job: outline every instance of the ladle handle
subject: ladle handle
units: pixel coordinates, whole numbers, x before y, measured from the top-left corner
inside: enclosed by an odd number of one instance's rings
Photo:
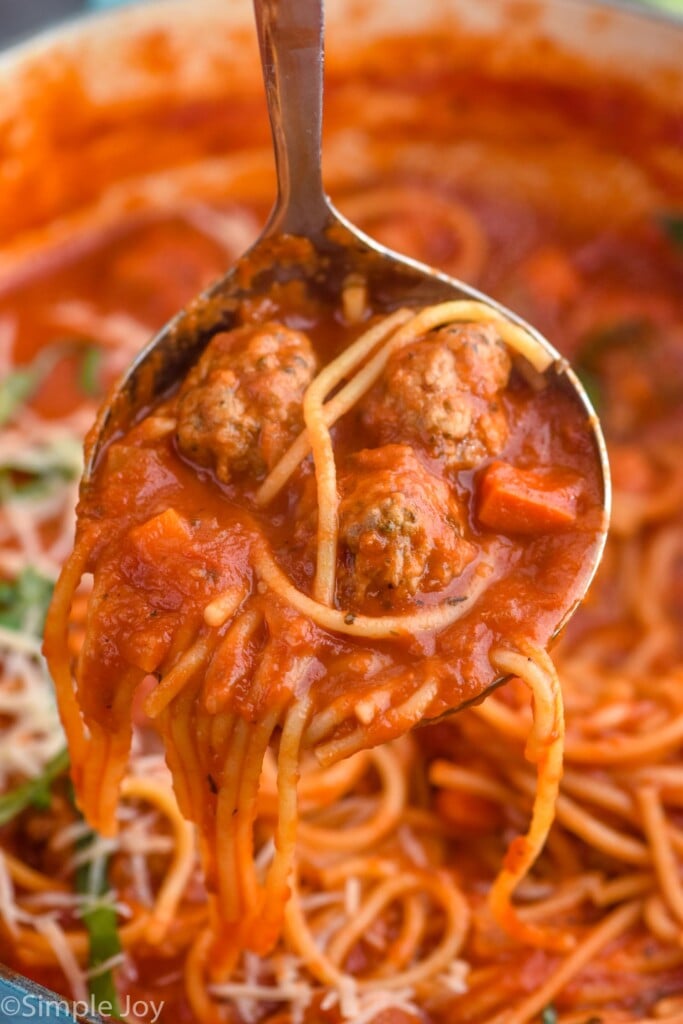
[[[272,131],[278,181],[278,197],[268,225],[267,234],[283,233],[315,237],[330,219],[331,212],[322,185],[321,156],[324,7],[323,0],[254,0],[254,6],[268,108]]]

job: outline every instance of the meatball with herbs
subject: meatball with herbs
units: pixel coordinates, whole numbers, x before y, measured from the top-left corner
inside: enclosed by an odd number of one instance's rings
[[[307,335],[272,322],[261,325],[248,325],[217,335],[209,344],[198,363],[188,375],[179,393],[177,438],[180,451],[195,463],[213,469],[221,482],[228,483],[235,474],[248,474],[256,478],[264,476],[276,463],[303,428],[302,398],[315,373],[316,359]]]
[[[474,467],[485,458],[498,455],[502,451],[508,436],[507,418],[500,400],[501,393],[508,383],[511,366],[508,352],[491,325],[456,325],[445,327],[397,351],[391,356],[381,379],[369,395],[362,410],[363,424],[378,441],[385,444],[401,440],[423,447],[430,456],[443,459],[446,467],[455,470]]]
[[[412,449],[405,445],[388,445],[381,448],[361,451],[349,459],[339,478],[339,599],[343,607],[360,608],[368,597],[376,597],[386,608],[404,605],[419,591],[427,592],[445,588],[473,558],[474,548],[463,536],[464,514],[449,486],[422,466]]]

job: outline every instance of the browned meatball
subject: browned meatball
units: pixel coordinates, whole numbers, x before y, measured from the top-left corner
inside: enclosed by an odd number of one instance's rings
[[[184,382],[178,397],[178,442],[181,452],[196,463],[213,468],[221,482],[229,482],[234,473],[248,473],[257,478],[272,468],[303,427],[302,398],[315,373],[316,361],[308,336],[277,323],[268,323],[261,325],[248,325],[215,336]]]
[[[388,607],[402,605],[418,591],[432,591],[444,588],[472,559],[475,549],[463,536],[464,515],[448,485],[433,475],[421,465],[412,449],[404,445],[389,445],[378,449],[362,451],[350,458],[340,478],[339,534],[340,548],[339,595],[343,607],[360,607],[368,596],[378,597]]]
[[[510,358],[494,327],[487,325],[451,325],[398,351],[390,358],[383,376],[364,404],[363,421],[375,438],[383,443],[405,440],[423,446],[430,455],[444,459],[447,468],[456,470],[475,466],[485,457],[498,455],[506,443],[508,432],[506,415],[500,404],[500,393],[507,384],[510,372]]]

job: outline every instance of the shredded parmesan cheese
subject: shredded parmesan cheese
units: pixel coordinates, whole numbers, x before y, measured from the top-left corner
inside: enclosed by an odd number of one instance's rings
[[[345,911],[348,917],[352,917],[357,914],[360,908],[362,895],[360,879],[356,877],[349,877],[346,882],[344,897],[345,907]]]
[[[16,903],[14,886],[8,870],[5,858],[0,849],[0,918],[12,934],[16,934],[18,925],[18,909]]]
[[[75,1001],[83,1002],[87,1001],[88,989],[85,974],[79,965],[62,929],[53,917],[46,915],[34,917],[33,923],[36,930],[44,936],[51,946],[66,978],[69,983]]]
[[[254,241],[260,229],[260,222],[250,211],[236,207],[230,210],[219,211],[198,203],[187,206],[183,211],[183,216],[186,222],[218,243],[225,251],[231,261],[242,255]]]
[[[3,669],[0,675],[0,714],[9,721],[3,727],[3,740],[0,746],[0,788],[4,788],[19,775],[29,778],[39,775],[46,763],[65,746],[50,681],[35,637],[27,633],[0,628],[0,657],[3,663]]]

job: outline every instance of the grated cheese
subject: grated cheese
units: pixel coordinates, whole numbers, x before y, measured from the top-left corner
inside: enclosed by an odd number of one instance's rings
[[[127,366],[132,355],[136,354],[151,338],[155,332],[152,327],[125,313],[120,312],[108,313],[99,310],[92,304],[82,300],[67,300],[55,304],[51,309],[51,318],[56,327],[78,334],[82,334],[113,350],[110,362],[113,366],[121,363],[123,369]]]
[[[354,1024],[371,1024],[382,1013],[393,1010],[411,1014],[422,1020],[421,1011],[413,1001],[414,993],[412,989],[406,989],[393,992],[380,990],[364,993],[358,998],[356,1010],[352,1015]]]
[[[345,911],[349,918],[354,916],[360,911],[362,891],[360,879],[356,877],[349,877],[346,882],[344,895]]]
[[[112,891],[101,896],[96,896],[85,893],[80,893],[57,891],[44,891],[22,896],[22,903],[24,908],[39,907],[46,904],[49,909],[63,909],[72,910],[76,916],[81,917],[85,914],[104,906],[113,908],[119,917],[130,918],[132,914],[131,908],[125,903],[115,901],[115,893]]]
[[[55,566],[49,556],[45,553],[39,533],[40,521],[32,515],[27,515],[24,500],[6,499],[3,504],[3,511],[4,517],[15,539],[21,546],[22,550],[29,562],[35,567],[47,566],[48,572],[52,579],[59,570],[59,566]]]
[[[55,919],[54,913],[48,912],[32,914],[19,907],[16,900],[16,892],[3,855],[0,850],[0,918],[11,933],[17,935],[19,924],[31,927],[44,936],[53,950],[56,958],[70,986],[73,997],[78,1001],[87,999],[87,986],[84,972],[80,967],[61,927]],[[45,895],[55,897],[68,894],[55,893]]]
[[[88,989],[85,974],[81,968],[67,940],[63,929],[51,916],[43,915],[33,917],[32,923],[36,931],[42,934],[52,947],[56,958],[70,986],[75,1001],[86,1002],[88,997]]]
[[[39,647],[39,641],[29,634],[0,627],[0,656],[3,662],[3,669],[0,678],[0,713],[10,720],[3,728],[3,741],[0,745],[0,788],[4,789],[18,774],[30,778],[39,775],[47,762],[63,748],[64,742],[51,684]]]
[[[132,853],[130,859],[131,879],[136,900],[143,906],[151,907],[154,900],[147,860],[143,853]]]
[[[255,869],[259,877],[263,877],[266,870],[273,859],[275,852],[275,845],[273,839],[269,839],[263,844],[254,860]]]
[[[449,994],[462,995],[468,991],[468,977],[470,969],[470,965],[465,961],[455,959],[449,966],[448,970],[442,974],[437,976],[436,983],[441,985],[448,990]]]
[[[203,234],[217,242],[232,261],[243,254],[254,241],[260,230],[260,222],[250,211],[240,208],[218,211],[200,204],[192,204],[183,209],[183,218],[187,223],[196,228]]]
[[[287,983],[263,984],[244,982],[230,982],[209,987],[211,995],[220,1000],[229,1000],[242,1003],[237,1011],[248,1021],[257,1020],[263,1014],[259,1003],[282,1002],[298,1005],[302,1011],[308,1006],[312,997],[311,985],[300,981]]]
[[[356,1019],[360,1012],[360,1003],[357,982],[353,977],[347,976],[338,987],[340,1011],[343,1017]]]
[[[429,860],[425,851],[422,845],[411,828],[406,825],[402,825],[398,830],[397,835],[402,848],[408,857],[417,867],[424,868],[429,868]]]
[[[71,847],[80,840],[86,837],[91,830],[86,822],[79,819],[63,826],[53,833],[48,842],[49,847],[55,851],[59,851]]]
[[[0,849],[0,917],[4,922],[8,929],[12,934],[16,935],[18,928],[18,908],[16,904],[14,884],[8,870],[6,860]]]
[[[120,952],[116,954],[85,971],[85,978],[91,979],[102,975],[113,969],[123,966],[126,962],[126,958],[124,952]]]
[[[344,900],[344,895],[340,892],[320,892],[318,893],[311,893],[301,897],[300,901],[303,910],[309,912],[327,907],[341,904]]]
[[[323,927],[318,929],[315,938],[315,943],[321,951],[325,949],[333,935],[347,922],[344,914],[332,914]],[[343,897],[341,897],[339,903],[343,902]]]
[[[64,869],[65,874],[70,874],[83,865],[107,858],[117,850],[119,840],[95,835],[92,842],[85,848],[75,851],[72,855],[66,862]]]
[[[175,846],[173,838],[168,835],[157,835],[148,833],[135,829],[131,829],[120,834],[118,847],[124,853],[146,855],[155,853],[168,854],[172,852]]]

